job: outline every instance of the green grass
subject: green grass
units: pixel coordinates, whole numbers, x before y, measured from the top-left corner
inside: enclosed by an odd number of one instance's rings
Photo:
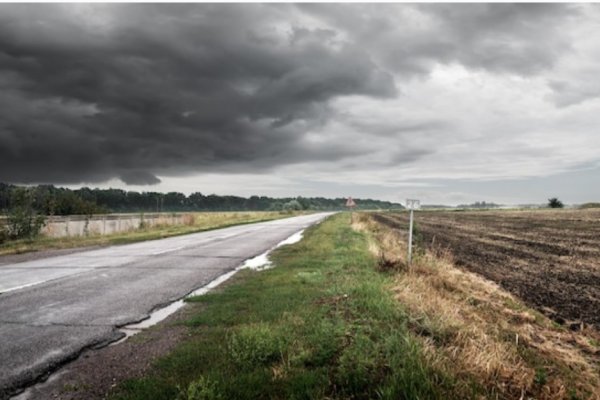
[[[186,322],[192,335],[179,345],[174,352],[158,361],[149,375],[141,379],[129,380],[113,391],[112,399],[339,399],[426,399],[447,398],[452,392],[452,379],[428,367],[420,347],[407,329],[407,318],[389,291],[390,277],[376,272],[376,260],[368,251],[365,235],[352,231],[349,225],[349,214],[337,214],[318,226],[308,229],[302,242],[278,249],[272,256],[277,268],[259,272],[245,270],[222,290],[189,300],[203,305]]]
[[[61,249],[90,246],[103,246],[124,244],[157,239],[193,233],[239,225],[268,221],[302,214],[302,212],[289,213],[285,212],[199,212],[197,213],[189,213],[193,218],[188,224],[170,225],[162,225],[138,229],[107,235],[76,236],[56,238],[41,236],[31,239],[24,239],[0,243],[0,255],[15,254],[51,249]]]

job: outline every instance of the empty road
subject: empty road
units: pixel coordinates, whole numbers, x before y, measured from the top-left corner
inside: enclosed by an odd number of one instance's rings
[[[16,389],[28,385],[80,353],[83,349],[106,344],[123,336],[118,327],[148,318],[151,311],[176,300],[240,265],[244,260],[262,253],[293,234],[327,217],[329,212],[221,229],[164,239],[111,247],[16,263],[0,263],[0,398],[5,398]]]

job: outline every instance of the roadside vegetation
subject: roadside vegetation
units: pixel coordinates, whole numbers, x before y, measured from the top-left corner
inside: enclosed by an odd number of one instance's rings
[[[417,245],[416,256],[410,267],[406,265],[405,226],[390,226],[376,220],[372,214],[359,214],[354,223],[356,228],[372,235],[371,250],[378,255],[380,268],[394,274],[393,294],[407,314],[409,330],[420,344],[431,368],[442,371],[453,377],[459,391],[472,387],[485,398],[516,399],[600,399],[600,335],[595,327],[581,324],[576,332],[565,325],[560,325],[534,310],[493,282],[455,266],[452,254],[442,246],[424,246],[422,232],[416,231]]]
[[[6,211],[6,219],[3,224],[0,224],[0,245],[7,241],[13,240],[20,240],[24,239],[31,240],[38,236],[42,227],[45,223],[46,217],[35,210],[33,205],[34,200],[29,191],[23,188],[18,188],[12,191],[11,199],[13,206]]]
[[[350,214],[339,214],[308,230],[300,243],[278,249],[272,256],[276,268],[260,272],[243,271],[234,282],[220,291],[190,300],[203,306],[185,322],[190,327],[190,337],[171,354],[157,362],[152,373],[144,378],[130,380],[119,386],[113,394],[112,399],[329,399],[403,399],[443,399],[454,394],[455,383],[450,375],[430,366],[419,340],[410,333],[410,320],[405,312],[394,299],[391,289],[395,276],[377,270],[377,258],[370,252],[366,234],[354,231],[350,225]]]
[[[441,248],[436,251],[424,248],[418,226],[415,235],[417,246],[411,266],[406,265],[404,237],[399,230],[382,224],[366,213],[341,213],[306,231],[302,242],[277,249],[272,255],[275,268],[264,271],[242,270],[229,284],[210,294],[190,299],[190,309],[178,323],[188,328],[188,335],[172,353],[156,361],[145,376],[120,382],[109,396],[113,400],[158,399],[188,400],[213,399],[600,399],[600,337],[594,328],[587,327],[575,332],[550,320],[492,282],[455,266],[451,254]]]
[[[43,250],[121,244],[157,239],[221,228],[237,225],[273,220],[306,213],[301,211],[214,212],[196,213],[190,213],[185,216],[183,224],[175,225],[156,225],[108,235],[70,236],[71,237],[53,238],[39,235],[40,226],[37,222],[40,216],[29,208],[24,211],[19,211],[14,215],[22,232],[27,233],[20,236],[11,236],[11,232],[18,232],[0,227],[0,255],[15,254]]]

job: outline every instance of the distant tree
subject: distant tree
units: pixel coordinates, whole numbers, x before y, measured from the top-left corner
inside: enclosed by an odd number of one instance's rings
[[[293,211],[302,210],[303,208],[302,204],[297,200],[291,200],[283,205],[283,209],[287,211]]]
[[[248,198],[233,196],[203,195],[200,191],[187,196],[182,193],[175,192],[167,193],[126,191],[119,189],[91,189],[86,187],[74,190],[46,185],[42,185],[35,187],[30,187],[33,207],[38,214],[53,215],[88,215],[110,212],[146,212],[165,211],[169,212],[182,211],[219,211],[268,210],[297,209],[299,204],[301,210],[343,210],[346,198],[300,197],[274,198],[263,196],[252,196]],[[356,199],[358,209],[399,209],[404,208],[398,203],[369,199]],[[18,186],[0,183],[0,210],[5,212],[13,207],[10,193]],[[491,207],[491,203],[483,203],[484,207]]]
[[[482,209],[493,208],[497,208],[500,206],[499,205],[492,202],[493,203],[488,203],[484,201],[476,201],[475,203],[467,204],[461,204],[456,207],[459,208],[471,208]]]
[[[270,204],[266,210],[269,211],[281,211],[283,208],[283,203],[281,202],[274,202]]]
[[[551,208],[563,208],[564,206],[564,204],[557,198],[556,197],[548,199],[548,207]]]

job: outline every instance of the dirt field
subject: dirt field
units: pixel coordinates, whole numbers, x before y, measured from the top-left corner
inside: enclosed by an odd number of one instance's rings
[[[581,322],[594,325],[600,329],[600,209],[592,210],[484,211],[452,212],[420,211],[416,213],[417,239],[420,245],[434,250],[447,249],[453,254],[456,264],[496,282],[531,305],[561,324],[566,324],[572,329],[578,329]],[[406,231],[409,213],[378,213],[373,216],[378,222]]]

